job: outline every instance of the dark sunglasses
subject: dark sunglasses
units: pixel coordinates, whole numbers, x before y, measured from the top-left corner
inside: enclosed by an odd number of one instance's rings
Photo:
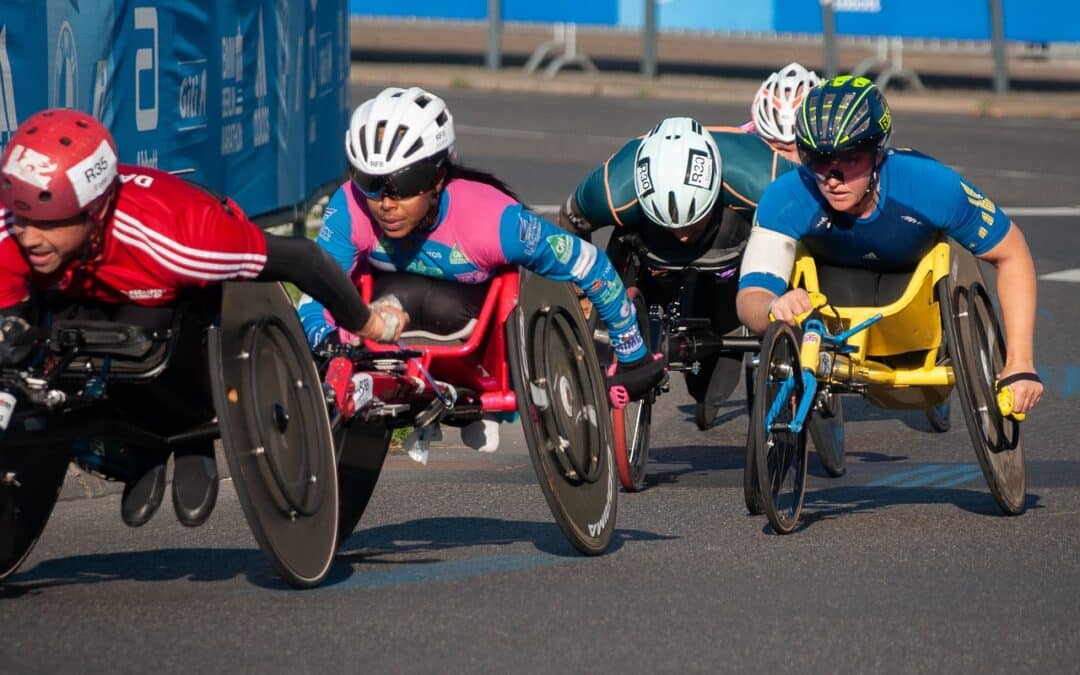
[[[853,170],[867,161],[873,162],[875,150],[856,149],[839,152],[818,152],[813,150],[799,149],[800,161],[806,166],[821,180],[825,180],[829,177],[834,176],[841,181],[845,180],[845,172],[852,172],[853,176],[857,174]],[[861,171],[857,173],[861,175]]]
[[[371,175],[358,171],[354,172],[353,181],[359,191],[369,199],[378,200],[387,197],[394,199],[406,199],[433,189],[442,177],[440,165],[420,162],[403,168],[393,173],[384,175]]]

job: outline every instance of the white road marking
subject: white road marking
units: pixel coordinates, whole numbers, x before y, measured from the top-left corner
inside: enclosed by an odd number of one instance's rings
[[[1039,276],[1039,280],[1050,281],[1059,281],[1080,283],[1080,268],[1073,268],[1075,269],[1062,270],[1052,273]]]

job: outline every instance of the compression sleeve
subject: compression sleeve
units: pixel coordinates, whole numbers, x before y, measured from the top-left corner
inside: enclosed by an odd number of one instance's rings
[[[337,266],[351,276],[358,263],[359,252],[352,238],[352,221],[347,197],[344,189],[339,189],[331,198],[325,210],[323,222],[316,241],[321,250],[336,262]],[[297,309],[300,320],[310,345],[315,347],[337,328],[323,303],[306,293],[301,299]]]
[[[622,282],[605,253],[591,244],[562,230],[555,225],[526,210],[518,203],[506,208],[500,221],[500,243],[507,262],[518,265],[544,277],[560,281],[571,281],[584,290],[608,329],[613,348],[619,361],[630,362],[643,358],[647,351],[637,324],[635,310],[627,295]]]
[[[362,300],[356,287],[338,263],[324,250],[308,239],[280,237],[267,234],[267,262],[258,279],[291,282],[328,309],[339,325],[354,333],[359,333],[370,317],[370,310]]]

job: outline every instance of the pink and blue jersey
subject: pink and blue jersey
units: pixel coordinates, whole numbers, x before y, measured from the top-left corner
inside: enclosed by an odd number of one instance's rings
[[[635,310],[620,279],[604,252],[531,212],[513,198],[486,183],[457,179],[449,181],[442,192],[435,224],[427,230],[417,230],[400,239],[386,238],[368,210],[363,195],[348,182],[338,189],[329,201],[317,241],[355,280],[366,269],[413,273],[468,284],[484,283],[503,266],[519,266],[550,279],[573,282],[585,292],[608,329],[617,358],[624,363],[644,358],[646,349],[637,325]],[[306,295],[297,310],[311,346],[317,346],[335,327],[326,309]]]

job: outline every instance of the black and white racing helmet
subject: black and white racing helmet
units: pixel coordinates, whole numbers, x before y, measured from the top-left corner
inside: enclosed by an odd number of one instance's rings
[[[408,88],[390,87],[362,104],[353,112],[345,141],[346,154],[350,162],[359,172],[371,176],[391,175],[424,160],[430,163],[440,163],[454,152],[455,138],[453,119],[444,101],[439,97],[417,87]]]
[[[640,204],[650,219],[659,225],[668,228],[682,228],[693,224],[710,212],[721,190],[721,156],[712,135],[697,121],[688,117],[674,117],[663,120],[645,135],[636,153],[635,187]]]

